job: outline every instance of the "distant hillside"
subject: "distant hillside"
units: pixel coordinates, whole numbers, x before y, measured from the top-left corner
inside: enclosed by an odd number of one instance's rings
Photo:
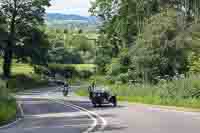
[[[90,24],[94,24],[98,23],[98,19],[97,18],[93,16],[87,17],[82,17],[84,16],[70,14],[70,15],[55,13],[48,13],[46,16],[46,20],[49,22],[62,21],[66,21],[64,22],[70,21],[70,22],[74,21],[78,22],[76,21],[84,22]]]
[[[48,13],[46,16],[46,23],[49,27],[53,28],[66,29],[74,30],[78,29],[82,29],[86,31],[95,31],[97,30],[99,25],[101,24],[99,19],[97,17],[93,16],[86,17],[78,15],[72,15],[74,14],[69,15],[56,13]]]

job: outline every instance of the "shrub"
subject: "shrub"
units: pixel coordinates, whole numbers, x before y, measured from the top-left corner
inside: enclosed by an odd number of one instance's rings
[[[118,76],[118,80],[122,82],[123,83],[128,83],[129,81],[129,77],[128,73],[122,73]]]
[[[193,54],[192,52],[188,59],[189,61],[189,71],[192,73],[200,73],[200,56],[199,52],[198,54],[193,52]]]
[[[109,65],[107,65],[106,69],[107,73],[106,74],[110,76],[118,76],[116,75],[120,74],[121,70],[120,72],[121,68],[121,65],[118,58],[113,58],[111,64]]]

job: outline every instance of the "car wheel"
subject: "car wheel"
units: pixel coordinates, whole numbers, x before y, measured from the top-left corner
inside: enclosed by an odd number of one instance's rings
[[[113,104],[113,107],[117,107],[117,103],[115,101]]]
[[[113,107],[117,107],[117,101],[116,97],[113,97],[112,102],[113,103]]]
[[[92,106],[96,108],[98,106],[96,104],[92,104],[94,105]]]

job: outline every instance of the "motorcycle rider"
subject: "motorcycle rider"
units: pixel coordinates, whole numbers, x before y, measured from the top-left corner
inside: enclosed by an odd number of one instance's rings
[[[70,87],[68,83],[65,83],[64,86],[63,92],[64,96],[67,96],[69,92],[69,89]]]

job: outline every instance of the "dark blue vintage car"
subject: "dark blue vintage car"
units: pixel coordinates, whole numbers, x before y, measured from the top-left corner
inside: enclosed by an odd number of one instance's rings
[[[112,104],[115,108],[117,105],[117,97],[116,95],[112,95],[110,91],[104,87],[96,87],[94,88],[89,90],[89,96],[92,103],[94,107],[101,106],[104,104]]]

